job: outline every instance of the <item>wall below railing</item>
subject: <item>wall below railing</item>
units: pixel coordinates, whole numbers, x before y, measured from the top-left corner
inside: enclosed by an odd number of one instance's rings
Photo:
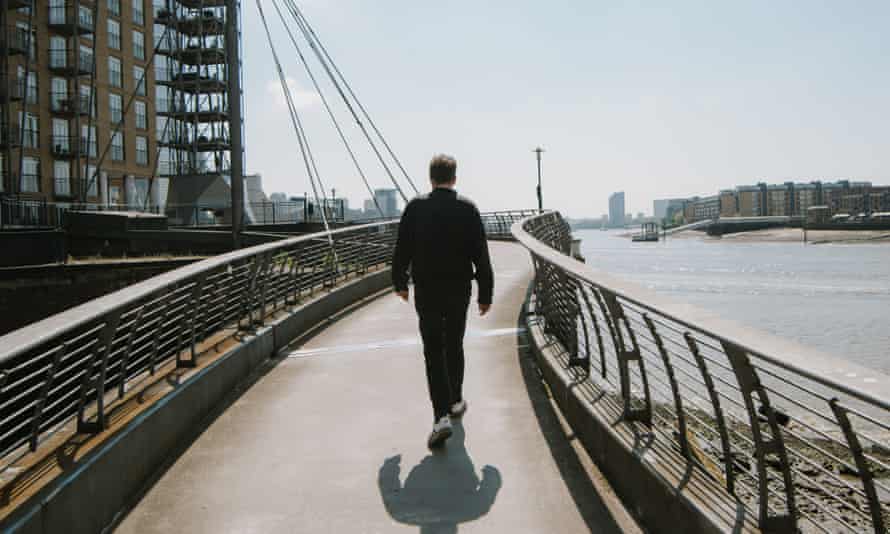
[[[120,520],[127,509],[136,503],[144,491],[160,473],[200,432],[218,412],[220,404],[243,387],[253,374],[293,340],[317,325],[336,316],[345,309],[388,288],[391,276],[389,269],[382,269],[345,284],[278,317],[217,358],[207,361],[176,383],[163,380],[159,382],[175,383],[175,387],[130,418],[93,439],[102,441],[86,455],[67,467],[60,475],[22,502],[6,503],[5,517],[0,518],[0,530],[8,532],[46,533],[67,532],[72,534],[101,532]]]

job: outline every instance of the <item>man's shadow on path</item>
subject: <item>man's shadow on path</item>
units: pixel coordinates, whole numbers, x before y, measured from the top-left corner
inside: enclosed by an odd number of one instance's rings
[[[401,454],[386,459],[379,471],[378,484],[383,504],[392,518],[401,523],[419,526],[421,534],[452,534],[457,532],[460,523],[473,521],[487,514],[494,502],[502,484],[500,472],[490,464],[482,468],[482,479],[480,480],[465,447],[465,433],[461,421],[454,421],[453,434],[442,451],[425,457],[418,465],[412,468],[403,485],[399,482]]]

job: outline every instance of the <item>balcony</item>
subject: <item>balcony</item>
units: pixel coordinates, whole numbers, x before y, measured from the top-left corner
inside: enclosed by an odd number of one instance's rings
[[[9,81],[0,79],[0,101],[7,101],[14,102],[23,100],[24,96],[24,85],[21,80]]]
[[[93,73],[93,59],[92,55],[80,55],[76,58],[74,52],[64,49],[48,49],[49,61],[49,70],[55,73],[65,75],[72,76],[87,75]]]
[[[54,158],[63,159],[72,159],[77,156],[78,142],[77,136],[65,136],[53,135],[51,140],[52,142],[51,151]]]
[[[83,116],[89,116],[90,112],[90,104],[88,95],[84,95],[70,96],[66,93],[61,94],[57,93],[50,93],[51,110],[54,114],[69,117],[79,114]]]
[[[156,76],[155,84],[172,87],[180,91],[191,94],[226,93],[228,89],[226,80],[202,75],[196,72],[184,72],[183,74],[175,73],[163,80]]]
[[[226,5],[226,0],[179,0],[179,4],[180,4],[184,7],[191,9],[195,9],[217,7],[222,7]]]
[[[9,55],[23,55],[27,54],[29,46],[28,45],[29,34],[28,30],[16,26],[8,27],[8,30],[2,34],[3,42],[1,46],[6,49],[6,53]]]
[[[165,141],[158,142],[161,146],[198,152],[216,152],[225,151],[230,149],[230,144],[228,139],[223,137],[215,138],[211,138],[200,134],[196,139],[190,136],[173,137]]]
[[[49,7],[49,15],[48,24],[51,29],[63,35],[69,36],[90,34],[96,31],[91,8],[81,4],[80,9],[76,9],[75,4],[68,4],[64,6],[53,6]]]
[[[14,148],[22,146],[22,141],[21,130],[17,124],[12,124],[0,127],[0,148]],[[25,129],[25,146],[28,148],[39,148],[39,139],[37,133],[32,130]]]
[[[168,11],[160,11],[158,15],[155,19],[155,23],[167,25],[174,29],[181,34],[193,37],[215,35],[223,35],[225,32],[225,21],[221,16],[217,16],[213,11],[205,11],[201,14],[196,16],[177,17],[172,13]]]
[[[177,105],[171,106],[161,104],[159,100],[159,104],[156,110],[157,115],[170,117],[180,119],[192,123],[224,122],[228,120],[228,111],[224,107],[205,109],[188,109],[185,107]]]
[[[171,55],[184,64],[193,66],[204,65],[218,65],[226,63],[226,55],[224,49],[219,46],[213,46],[201,47],[191,43],[189,46],[173,52]]]

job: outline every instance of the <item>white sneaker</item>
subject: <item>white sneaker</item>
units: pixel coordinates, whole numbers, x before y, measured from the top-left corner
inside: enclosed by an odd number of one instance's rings
[[[441,447],[444,443],[452,434],[452,425],[449,416],[446,415],[441,418],[433,425],[433,429],[428,439],[428,447],[431,449],[435,449]]]
[[[466,411],[468,406],[466,400],[462,400],[453,404],[450,409],[450,417],[455,418],[459,418],[463,416]]]

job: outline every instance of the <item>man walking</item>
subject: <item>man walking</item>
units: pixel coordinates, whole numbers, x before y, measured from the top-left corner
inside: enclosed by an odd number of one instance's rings
[[[409,266],[415,287],[415,303],[424,350],[428,385],[434,413],[434,425],[427,444],[432,449],[442,446],[452,432],[450,417],[462,417],[468,406],[462,394],[464,371],[463,341],[471,292],[471,281],[475,278],[478,284],[478,304],[480,315],[485,315],[490,308],[494,282],[484,227],[479,211],[472,202],[456,193],[456,161],[451,156],[439,155],[432,159],[430,165],[431,193],[417,197],[408,203],[402,216],[393,262],[392,273],[394,289],[403,300],[408,301]]]

